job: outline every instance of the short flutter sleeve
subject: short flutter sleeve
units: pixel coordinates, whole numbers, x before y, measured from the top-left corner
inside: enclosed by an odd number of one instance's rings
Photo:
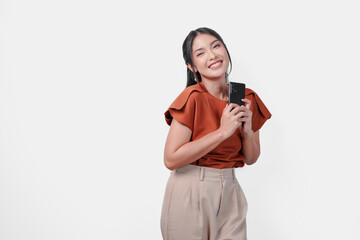
[[[257,93],[250,89],[246,89],[246,94],[245,94],[247,99],[251,100],[250,110],[252,111],[252,130],[255,132],[259,130],[267,120],[271,118],[271,114],[265,105],[257,94]]]
[[[192,86],[187,88],[177,97],[164,114],[165,115],[165,119],[168,125],[170,125],[172,121],[173,117],[174,118],[179,122],[186,126],[192,130],[193,130],[196,102],[196,92],[198,92],[197,86],[192,87]]]

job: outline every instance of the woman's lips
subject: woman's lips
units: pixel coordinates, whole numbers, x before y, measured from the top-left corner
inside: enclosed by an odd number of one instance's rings
[[[221,67],[222,63],[222,61],[220,60],[217,61],[209,65],[209,68],[215,70]]]

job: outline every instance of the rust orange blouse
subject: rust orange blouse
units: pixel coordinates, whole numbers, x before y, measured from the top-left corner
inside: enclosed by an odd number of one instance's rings
[[[173,118],[186,126],[192,130],[192,134],[191,141],[197,140],[207,134],[216,130],[220,127],[220,121],[222,114],[227,102],[214,96],[207,91],[204,84],[201,82],[197,84],[187,87],[174,101],[170,106],[165,113],[165,120],[169,126]],[[216,168],[220,169],[224,168],[241,167],[245,166],[245,161],[241,152],[242,144],[239,129],[237,129],[232,136],[225,140],[210,152],[191,164],[196,165]],[[258,131],[262,126],[271,116],[271,114],[259,97],[253,90],[246,88],[245,94],[245,98],[251,100],[250,110],[252,111],[252,128],[254,132]]]

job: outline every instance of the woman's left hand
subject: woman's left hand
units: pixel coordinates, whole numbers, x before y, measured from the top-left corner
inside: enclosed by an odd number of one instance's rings
[[[251,103],[251,101],[247,99],[240,99],[247,105],[242,105],[241,108],[239,116],[241,116],[238,121],[243,122],[243,123],[239,128],[240,132],[242,136],[247,135],[253,133],[252,128],[252,113],[250,109]]]

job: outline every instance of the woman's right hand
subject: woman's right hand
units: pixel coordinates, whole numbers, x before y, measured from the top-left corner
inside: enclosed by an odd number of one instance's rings
[[[242,122],[238,120],[241,118],[243,114],[239,105],[238,104],[230,103],[224,108],[220,122],[220,126],[218,130],[223,136],[225,140],[226,139],[229,138],[235,131],[238,127],[240,127],[242,123]]]

